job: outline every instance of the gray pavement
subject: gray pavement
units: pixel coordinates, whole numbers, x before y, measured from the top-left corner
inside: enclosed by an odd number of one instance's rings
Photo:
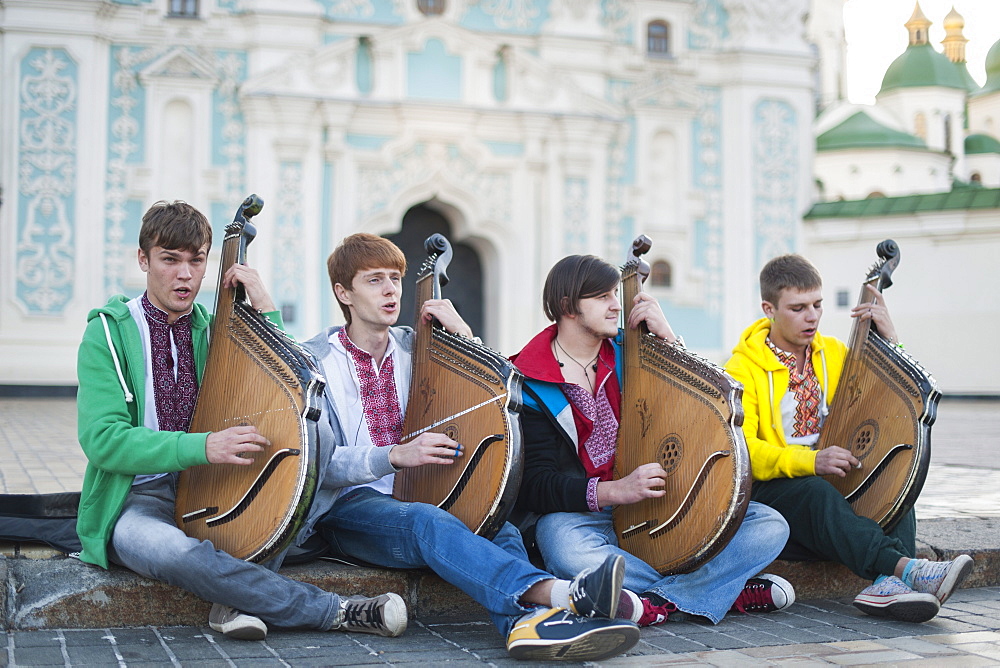
[[[630,652],[600,665],[907,665],[948,666],[1000,665],[1000,586],[958,590],[936,619],[920,625],[866,617],[851,606],[849,598],[800,601],[786,611],[764,615],[729,615],[718,625],[676,621],[642,630],[641,642]],[[511,665],[501,637],[484,616],[462,619],[416,619],[402,638],[390,639],[354,634],[303,632],[272,632],[264,642],[232,641],[200,626],[127,628],[126,618],[120,628],[12,631],[0,636],[0,666],[84,665],[153,666],[318,666],[384,664]],[[1000,401],[944,401],[934,430],[932,465],[917,510],[919,518],[1000,518]],[[85,460],[75,441],[75,402],[71,399],[5,399],[0,399],[0,491],[8,493],[41,493],[79,490]]]

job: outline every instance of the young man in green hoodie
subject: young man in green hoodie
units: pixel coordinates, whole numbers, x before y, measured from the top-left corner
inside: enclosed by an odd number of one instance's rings
[[[972,570],[973,561],[967,554],[946,563],[915,559],[916,520],[911,509],[887,535],[875,521],[856,515],[846,499],[821,475],[844,475],[862,463],[847,449],[837,446],[814,450],[844,367],[848,347],[838,339],[818,334],[823,305],[821,277],[813,265],[800,255],[784,255],[767,262],[759,276],[764,316],[744,331],[725,369],[743,384],[744,431],[749,449],[753,479],[752,499],[777,509],[788,522],[791,537],[780,557],[833,560],[844,564],[858,576],[875,581],[855,598],[854,605],[868,614],[918,622],[932,619],[946,600]],[[894,345],[899,342],[882,295],[871,285],[874,300],[853,308],[852,317],[872,321],[880,335]]]
[[[209,618],[211,628],[232,638],[263,639],[268,625],[368,632],[389,636],[399,635],[406,627],[406,608],[400,596],[388,594],[368,599],[346,598],[276,574],[281,556],[264,565],[245,562],[215,548],[210,542],[189,538],[173,523],[177,473],[191,466],[210,464],[244,465],[269,442],[252,426],[238,426],[214,433],[187,433],[206,361],[210,317],[203,306],[194,302],[205,274],[212,233],[206,217],[186,202],[155,203],[144,215],[139,236],[138,264],[147,277],[146,291],[134,300],[117,294],[105,306],[91,311],[78,355],[78,437],[88,459],[76,527],[83,547],[80,560],[106,568],[111,561],[145,576],[176,585],[214,603]],[[224,287],[243,286],[251,303],[281,328],[281,320],[256,270],[236,263],[223,277]]]

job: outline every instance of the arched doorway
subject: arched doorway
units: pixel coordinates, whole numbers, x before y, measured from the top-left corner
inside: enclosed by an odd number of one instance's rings
[[[415,289],[416,275],[427,256],[424,246],[425,240],[434,233],[443,234],[452,244],[454,255],[447,271],[449,282],[442,292],[444,297],[451,300],[459,313],[477,336],[483,336],[483,296],[481,263],[477,253],[469,244],[455,242],[452,237],[450,224],[443,215],[425,204],[413,206],[404,216],[399,234],[384,235],[402,250],[407,260],[408,270],[403,282],[403,296],[398,324],[413,326],[415,314]]]

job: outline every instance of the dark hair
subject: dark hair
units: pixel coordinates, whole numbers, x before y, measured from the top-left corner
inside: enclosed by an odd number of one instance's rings
[[[212,228],[206,217],[194,207],[184,201],[178,200],[171,202],[162,200],[153,204],[143,216],[139,236],[139,246],[147,255],[155,245],[170,250],[182,250],[194,253],[205,247],[207,251],[211,246],[212,238]]]
[[[354,277],[362,270],[385,268],[398,270],[401,274],[405,274],[407,266],[405,256],[397,246],[387,239],[367,233],[357,233],[344,238],[327,260],[328,271],[332,287],[339,283],[347,290],[351,290]],[[347,323],[352,323],[349,307],[338,299],[338,303]]]
[[[800,291],[811,290],[822,287],[822,280],[818,271],[810,262],[800,255],[796,254],[786,254],[772,259],[761,270],[759,277],[761,296],[762,300],[777,306],[781,291],[788,288]]]
[[[548,273],[543,289],[543,307],[545,315],[549,320],[554,321],[565,315],[579,313],[579,304],[580,300],[597,296],[613,290],[619,285],[621,277],[619,269],[601,259],[591,255],[573,255],[564,258],[557,262]]]

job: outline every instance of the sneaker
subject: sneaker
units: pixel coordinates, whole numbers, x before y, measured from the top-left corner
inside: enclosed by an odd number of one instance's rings
[[[619,602],[615,618],[628,620],[637,623],[641,617],[643,610],[643,606],[641,598],[635,593],[623,588],[619,598]]]
[[[872,616],[889,617],[908,622],[925,622],[936,616],[940,609],[940,601],[932,594],[915,592],[895,576],[888,576],[877,581],[860,592],[853,602],[854,606],[863,612]]]
[[[784,609],[792,605],[795,600],[794,589],[788,581],[778,576],[764,573],[747,581],[742,591],[733,604],[730,610],[746,613],[755,612],[770,612]]]
[[[507,639],[507,650],[513,659],[526,661],[549,660],[561,660],[579,662],[604,660],[627,651],[638,642],[640,635],[638,627],[631,621],[578,616],[565,608],[541,608],[520,618],[515,624]]]
[[[341,599],[342,621],[332,630],[367,633],[388,637],[397,637],[407,629],[407,610],[403,599],[395,593],[387,593],[374,597],[350,597]]]
[[[662,604],[657,604],[646,598],[642,598],[642,612],[640,618],[636,621],[640,627],[644,627],[661,624],[667,621],[670,615],[675,613],[679,610],[673,603],[669,602]]]
[[[602,565],[595,569],[587,569],[579,573],[569,586],[570,610],[575,614],[587,617],[602,617],[614,619],[618,608],[625,571],[625,558],[619,554],[608,558]]]
[[[209,625],[211,629],[227,637],[244,640],[263,640],[267,634],[267,627],[263,621],[256,617],[242,612],[231,607],[216,603],[212,606],[209,617]]]
[[[925,593],[934,595],[943,605],[953,592],[972,571],[973,559],[967,555],[961,555],[952,561],[937,562],[918,559],[908,575],[909,586],[918,593]]]

